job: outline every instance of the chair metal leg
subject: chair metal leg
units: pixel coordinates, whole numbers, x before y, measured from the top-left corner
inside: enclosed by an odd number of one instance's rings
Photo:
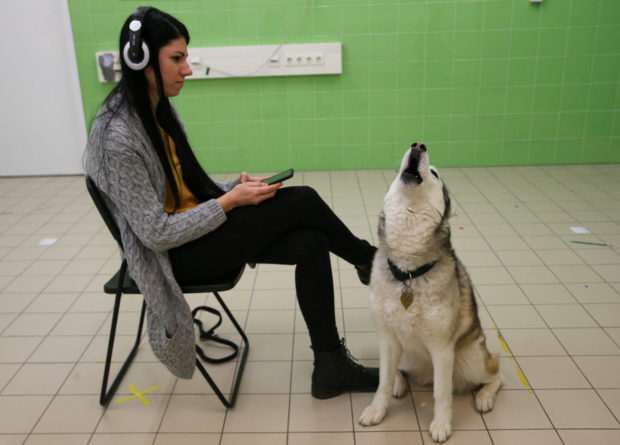
[[[220,296],[218,292],[213,292],[222,308],[235,327],[242,339],[243,349],[229,399],[225,397],[217,385],[208,373],[198,358],[196,361],[196,366],[212,388],[225,407],[232,408],[235,404],[241,380],[244,370],[249,350],[249,342],[247,337],[243,330],[234,317]]]
[[[108,345],[100,398],[100,406],[106,406],[114,395],[123,378],[134,359],[139,347],[145,315],[146,303],[143,301],[138,329],[135,342],[124,363],[109,388],[107,387],[112,359],[114,344],[122,294],[122,287],[126,273],[127,265],[123,260],[119,275],[119,281],[115,301]]]

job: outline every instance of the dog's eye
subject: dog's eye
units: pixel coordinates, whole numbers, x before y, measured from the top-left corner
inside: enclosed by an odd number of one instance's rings
[[[437,171],[436,171],[432,169],[430,170],[433,175],[434,176],[438,179],[439,179],[439,175],[438,175]]]

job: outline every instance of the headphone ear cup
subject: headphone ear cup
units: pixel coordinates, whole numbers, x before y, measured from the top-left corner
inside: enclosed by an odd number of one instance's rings
[[[147,44],[143,41],[141,41],[141,48],[143,53],[143,57],[141,61],[132,61],[129,54],[130,42],[127,42],[123,50],[123,58],[125,62],[129,68],[135,71],[139,71],[145,68],[148,64],[150,56],[150,52]]]

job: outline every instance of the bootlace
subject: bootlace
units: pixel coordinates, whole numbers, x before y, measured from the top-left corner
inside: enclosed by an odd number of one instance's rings
[[[351,353],[346,346],[346,342],[344,338],[341,338],[341,350],[349,363],[351,365],[355,368],[365,373],[369,372],[368,371],[365,367],[357,362],[357,360]]]

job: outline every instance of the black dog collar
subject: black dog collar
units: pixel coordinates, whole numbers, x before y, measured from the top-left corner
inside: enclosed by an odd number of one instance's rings
[[[430,263],[425,264],[418,268],[413,270],[403,271],[395,265],[388,259],[388,265],[395,279],[399,281],[411,280],[418,277],[423,275],[433,268],[436,263],[436,260]]]

